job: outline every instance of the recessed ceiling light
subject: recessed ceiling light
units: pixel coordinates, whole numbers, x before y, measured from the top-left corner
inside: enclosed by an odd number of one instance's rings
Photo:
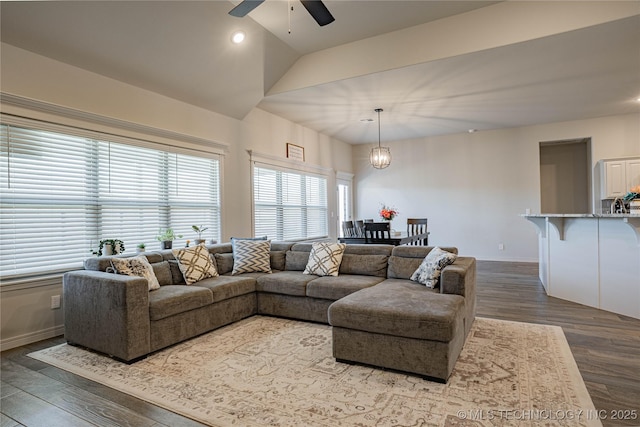
[[[637,97],[635,100],[635,101],[640,102],[640,97]]]
[[[237,44],[242,43],[245,39],[245,33],[242,31],[237,31],[233,33],[231,39],[233,43]]]
[[[468,133],[474,133],[478,130],[476,129],[472,129],[474,128],[470,129],[469,128]]]

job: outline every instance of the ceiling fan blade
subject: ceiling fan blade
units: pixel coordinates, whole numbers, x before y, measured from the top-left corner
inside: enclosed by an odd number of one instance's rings
[[[229,13],[231,15],[237,17],[244,17],[254,9],[264,2],[264,0],[244,0],[234,7]]]
[[[334,21],[335,19],[321,0],[300,0],[303,5],[320,26],[324,26]]]

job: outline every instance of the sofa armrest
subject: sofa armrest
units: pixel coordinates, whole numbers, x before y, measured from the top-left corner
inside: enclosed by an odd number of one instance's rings
[[[66,273],[63,278],[65,338],[68,342],[102,352],[125,361],[130,361],[150,353],[150,329],[148,284],[146,279],[97,271],[80,270]]]
[[[472,257],[458,257],[454,263],[444,268],[441,274],[440,285],[441,293],[448,294],[456,294],[465,297],[465,334],[468,334],[476,314],[476,259]]]
[[[456,294],[465,297],[472,291],[475,296],[475,286],[476,260],[472,257],[458,257],[454,262],[454,263],[447,266],[442,270],[440,282],[441,293],[452,294]]]

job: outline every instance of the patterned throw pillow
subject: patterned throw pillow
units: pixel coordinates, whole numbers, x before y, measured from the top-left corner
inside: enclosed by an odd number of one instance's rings
[[[347,244],[335,243],[316,242],[312,244],[312,249],[305,269],[303,274],[314,274],[320,276],[338,276],[340,266],[346,246]]]
[[[131,276],[144,277],[148,282],[148,287],[149,291],[159,289],[160,287],[158,280],[155,275],[152,267],[145,256],[141,255],[136,257],[126,258],[111,258],[111,264],[116,273]]]
[[[271,273],[270,258],[271,241],[267,240],[255,240],[233,239],[232,241],[233,259],[233,268],[232,275],[253,272],[258,272]]]
[[[190,248],[174,249],[172,252],[177,261],[184,278],[187,285],[190,285],[198,281],[211,277],[217,277],[218,273],[213,263],[208,250],[204,244],[201,244]]]
[[[434,247],[424,259],[419,267],[411,276],[410,280],[426,285],[429,288],[436,288],[442,269],[448,265],[452,264],[456,259],[457,255],[443,250],[438,247]]]

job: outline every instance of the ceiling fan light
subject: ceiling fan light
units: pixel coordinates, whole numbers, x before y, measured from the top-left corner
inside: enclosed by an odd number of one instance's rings
[[[382,147],[378,146],[371,149],[370,156],[370,162],[373,167],[377,169],[383,169],[389,166],[391,161],[391,155],[389,147]]]

